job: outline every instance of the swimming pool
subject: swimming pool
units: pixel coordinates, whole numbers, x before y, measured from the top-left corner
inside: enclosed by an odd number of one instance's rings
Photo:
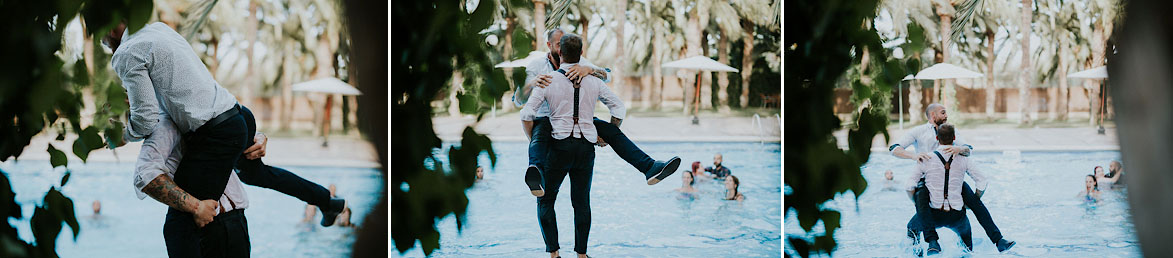
[[[588,254],[600,257],[777,257],[781,250],[781,204],[780,145],[751,143],[639,143],[640,147],[653,158],[662,159],[675,155],[682,158],[681,170],[698,161],[711,166],[713,153],[724,153],[724,162],[742,182],[740,189],[747,198],[743,203],[722,200],[724,189],[720,182],[702,181],[696,183],[697,193],[694,198],[687,198],[674,190],[682,185],[678,172],[656,186],[647,186],[642,175],[621,159],[608,147],[596,149],[596,164],[591,193],[592,223]],[[527,143],[494,143],[498,162],[495,169],[486,170],[486,179],[467,191],[469,204],[466,223],[462,232],[457,232],[454,217],[444,217],[437,225],[441,235],[440,248],[433,253],[432,257],[542,257],[546,255],[536,216],[536,202],[522,180],[527,161]],[[569,195],[569,183],[565,182],[555,205],[562,257],[573,257],[573,216]],[[418,245],[406,253],[392,252],[392,257],[423,257]]]
[[[142,201],[136,198],[131,182],[133,163],[85,163],[71,163],[72,175],[62,192],[73,200],[81,231],[75,243],[67,226],[58,237],[57,250],[61,257],[167,257],[162,232],[162,227],[167,207],[148,197]],[[253,257],[349,257],[355,235],[353,229],[336,227],[324,228],[316,224],[321,218],[320,212],[312,224],[299,223],[304,216],[305,203],[272,190],[245,185],[250,207],[246,210]],[[364,168],[284,167],[309,180],[325,185],[333,183],[338,187],[338,195],[348,199],[353,213],[352,223],[360,223],[377,200],[380,188],[385,181],[377,170]],[[24,216],[23,220],[8,220],[18,228],[21,239],[28,241],[33,238],[28,221],[33,212],[34,204],[38,204],[49,187],[58,182],[65,169],[51,169],[47,161],[0,162],[0,169],[6,172],[12,183]],[[92,216],[91,202],[101,200],[101,216]]]
[[[1095,165],[1107,166],[1110,161],[1120,159],[1118,152],[1035,152],[1021,153],[979,152],[972,155],[992,181],[982,199],[1005,238],[1017,241],[1017,245],[1002,256],[1089,257],[1141,257],[1124,190],[1105,190],[1102,195],[1103,200],[1097,203],[1087,203],[1077,196],[1083,189],[1085,175],[1091,174]],[[839,246],[834,255],[846,257],[873,256],[904,257],[911,256],[905,249],[905,225],[915,212],[912,203],[903,191],[883,191],[884,171],[892,169],[898,183],[903,183],[915,167],[915,161],[895,158],[886,152],[873,153],[862,171],[870,186],[858,199],[858,207],[852,194],[842,195],[826,205],[842,212],[841,227],[834,234]],[[999,254],[971,212],[967,212],[972,228],[975,256],[994,256]],[[950,229],[938,229],[944,257],[960,257],[960,239]],[[784,232],[791,234],[803,234],[794,213],[788,213]],[[821,234],[821,222],[814,227]],[[792,252],[788,244],[786,252]]]

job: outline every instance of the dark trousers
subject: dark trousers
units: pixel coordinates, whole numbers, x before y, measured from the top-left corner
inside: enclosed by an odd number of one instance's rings
[[[654,164],[655,160],[640,149],[616,126],[594,117],[593,122],[599,137],[603,139],[611,148],[615,153],[635,168],[642,173],[646,173]],[[540,117],[535,119],[529,149],[529,164],[534,165],[540,168],[544,168],[549,143],[553,141],[552,134],[552,128],[548,117]]]
[[[949,228],[959,235],[967,249],[972,250],[972,233],[968,218],[965,213],[965,209],[945,211],[940,209],[933,209],[928,205],[929,193],[927,189],[923,187],[919,187],[915,194],[916,198],[917,213],[909,222],[907,226],[910,231],[917,232],[924,232],[924,238],[926,242],[936,242],[939,238],[935,231],[936,228],[941,227]]]
[[[216,216],[213,221],[202,228],[198,227],[194,222],[192,214],[169,208],[163,229],[163,233],[169,257],[249,257],[251,249],[247,223],[243,209],[233,210]]]
[[[184,155],[177,168],[173,178],[176,185],[198,199],[203,200],[218,200],[223,193],[229,176],[252,136],[248,132],[248,128],[242,114],[238,114],[216,125],[206,124],[195,130],[184,135]]]
[[[966,209],[970,210],[983,228],[992,243],[998,243],[1003,237],[984,203],[976,195],[967,183],[963,183],[962,194],[963,201]],[[928,198],[921,199],[917,197],[917,215],[914,215],[913,220],[916,220],[918,216],[928,209]],[[937,234],[935,229],[926,229],[924,235],[926,241],[931,238],[937,240]],[[917,190],[918,192],[924,189],[923,183]]]
[[[537,198],[537,210],[539,222],[546,248],[546,252],[553,252],[559,250],[558,237],[554,205],[561,183],[568,174],[570,178],[572,207],[574,211],[575,237],[575,252],[585,255],[591,222],[589,198],[595,156],[593,144],[581,138],[568,137],[562,140],[555,140],[551,142],[548,157],[549,162],[543,172],[545,195]]]
[[[285,169],[264,164],[261,158],[251,160],[241,156],[237,162],[236,167],[239,171],[238,176],[242,183],[278,191],[289,196],[295,197],[309,204],[324,208],[330,199],[330,194],[328,190],[320,185],[307,180]],[[254,144],[253,136],[256,131],[255,117],[248,108],[242,106],[241,114],[246,122],[248,139],[246,146],[250,146]]]

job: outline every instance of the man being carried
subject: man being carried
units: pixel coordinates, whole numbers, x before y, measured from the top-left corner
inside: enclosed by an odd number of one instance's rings
[[[917,171],[910,177],[906,189],[910,197],[917,203],[918,215],[921,219],[920,223],[909,222],[907,229],[911,232],[933,229],[940,227],[947,227],[955,231],[960,237],[967,250],[972,251],[972,241],[969,221],[964,211],[964,204],[960,197],[965,175],[970,175],[977,185],[979,193],[985,189],[988,183],[985,176],[978,171],[968,157],[956,154],[943,154],[944,149],[952,147],[955,136],[953,126],[949,124],[941,124],[936,131],[940,146],[933,152],[934,158],[918,162]],[[935,235],[930,236],[926,234],[926,241],[930,243],[930,255],[941,251]],[[928,189],[918,191],[918,182],[924,178],[923,188]],[[926,205],[920,204],[925,200],[929,201]]]

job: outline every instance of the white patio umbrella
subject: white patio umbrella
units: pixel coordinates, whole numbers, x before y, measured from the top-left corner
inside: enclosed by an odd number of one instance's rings
[[[524,67],[528,65],[532,60],[545,58],[548,52],[540,51],[531,51],[529,55],[522,59],[515,60],[503,62],[495,65],[494,68],[509,68]]]
[[[323,147],[327,146],[329,132],[330,110],[332,106],[333,98],[329,97],[329,94],[358,95],[362,94],[358,89],[334,77],[324,78],[298,83],[292,85],[293,91],[310,92],[314,92],[327,94],[326,101],[324,107],[323,120]]]
[[[739,72],[739,70],[711,59],[704,56],[694,56],[691,57],[666,63],[661,65],[661,68],[666,68],[685,69],[701,71]],[[692,123],[695,125],[700,123],[697,115],[699,111],[700,98],[699,100],[701,78],[698,72],[694,101],[694,115]]]
[[[1097,79],[1103,79],[1108,78],[1108,74],[1105,66],[1098,67],[1073,73],[1068,75],[1069,78],[1076,78]]]
[[[1073,73],[1068,75],[1068,78],[1100,79],[1108,79],[1108,74],[1105,66],[1098,67]],[[1104,113],[1105,112],[1101,111],[1100,116],[1100,124],[1098,127],[1098,134],[1104,134],[1105,130],[1103,126],[1103,121]],[[1106,95],[1106,90],[1101,92],[1100,104],[1100,108],[1103,109],[1105,108],[1104,103]]]
[[[980,78],[985,75],[981,73],[975,72],[947,63],[938,63],[921,71],[915,75],[915,79],[929,80],[942,79],[973,78]],[[908,80],[908,77],[904,78]]]

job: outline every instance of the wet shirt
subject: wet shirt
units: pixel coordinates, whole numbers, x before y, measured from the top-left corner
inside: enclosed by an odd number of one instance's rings
[[[237,105],[237,99],[214,80],[207,68],[196,54],[187,40],[165,24],[157,22],[146,26],[132,34],[127,30],[124,34],[122,42],[111,59],[112,67],[121,80],[130,102],[130,121],[124,132],[124,138],[128,141],[138,141],[149,135],[156,125],[165,121],[159,114],[165,114],[171,117],[180,133],[195,131],[207,121]]]
[[[618,96],[607,87],[601,79],[591,76],[584,77],[580,83],[578,102],[578,119],[577,124],[574,120],[575,105],[574,84],[561,73],[556,71],[547,73],[553,77],[550,85],[544,88],[538,87],[534,88],[526,104],[520,112],[522,121],[533,121],[538,115],[536,110],[543,106],[549,106],[551,114],[549,114],[553,138],[561,140],[571,136],[584,139],[592,143],[597,141],[598,135],[593,123],[595,104],[601,101],[607,106],[613,118],[624,119],[626,111],[624,105]],[[567,67],[576,64],[570,63],[564,63],[559,67]]]
[[[141,200],[147,196],[142,190],[148,183],[160,175],[166,175],[173,178],[177,168],[182,158],[182,143],[181,136],[177,129],[168,116],[162,114],[158,117],[162,119],[143,141],[143,145],[136,162],[133,182],[137,198]],[[219,202],[224,211],[228,211],[236,209],[243,209],[248,207],[248,198],[236,173],[230,173],[230,175]]]
[[[722,165],[717,165],[719,166],[711,167],[707,167],[706,166],[705,171],[710,173],[719,178],[723,178],[729,176],[731,173],[730,169]]]
[[[917,168],[907,182],[905,189],[911,192],[915,190],[921,178],[924,178],[925,186],[929,191],[929,202],[930,208],[948,210],[961,210],[964,205],[961,193],[965,175],[969,175],[974,181],[976,191],[984,191],[988,185],[987,177],[978,170],[975,163],[968,156],[944,154],[943,148],[953,145],[942,145],[936,149],[947,162],[952,158],[947,180],[946,181],[945,163],[933,153],[932,158],[918,163]]]

